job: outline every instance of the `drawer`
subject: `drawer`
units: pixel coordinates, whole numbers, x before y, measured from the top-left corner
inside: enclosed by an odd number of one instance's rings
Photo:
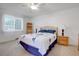
[[[60,40],[62,41],[58,41],[60,42],[67,43],[69,41]]]
[[[68,39],[60,39],[60,41],[68,41]]]
[[[59,37],[59,39],[68,39],[68,37]]]
[[[68,42],[66,41],[60,41],[59,44],[66,45],[68,45]]]

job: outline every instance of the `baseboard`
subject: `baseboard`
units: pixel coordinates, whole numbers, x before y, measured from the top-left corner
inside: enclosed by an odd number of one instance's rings
[[[0,44],[4,44],[10,42],[17,40],[15,39],[13,40],[11,40],[0,42]]]
[[[78,45],[70,44],[68,45],[71,46],[76,46]]]

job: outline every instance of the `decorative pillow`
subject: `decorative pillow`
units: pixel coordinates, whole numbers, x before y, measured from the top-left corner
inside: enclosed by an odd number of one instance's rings
[[[38,32],[47,32],[47,30],[41,30]]]
[[[55,33],[57,31],[53,30],[41,30],[38,32],[47,33]]]
[[[50,33],[55,33],[57,31],[55,30],[47,30],[49,34]]]

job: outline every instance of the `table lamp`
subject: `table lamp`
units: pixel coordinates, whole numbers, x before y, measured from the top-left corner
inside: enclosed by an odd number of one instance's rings
[[[64,32],[65,26],[62,24],[60,24],[59,27],[62,31],[62,36],[64,36]]]

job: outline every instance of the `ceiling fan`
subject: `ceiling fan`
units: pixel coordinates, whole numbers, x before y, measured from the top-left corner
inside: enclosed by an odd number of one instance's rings
[[[40,6],[41,3],[30,3],[26,5],[33,10],[38,10]]]

